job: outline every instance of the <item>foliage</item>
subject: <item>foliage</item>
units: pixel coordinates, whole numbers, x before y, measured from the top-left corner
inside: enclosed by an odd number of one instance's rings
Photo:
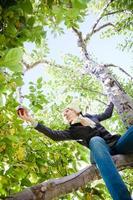
[[[78,153],[76,145],[72,143],[63,142],[57,143],[52,141],[40,134],[40,135],[31,128],[23,125],[21,121],[17,116],[15,109],[18,104],[15,97],[14,98],[15,93],[11,93],[7,98],[6,104],[1,109],[0,115],[1,119],[0,125],[1,129],[0,133],[1,137],[0,144],[0,159],[1,163],[0,168],[0,177],[1,181],[0,186],[0,191],[1,197],[18,191],[23,188],[51,178],[63,176],[73,173],[77,170],[77,160],[84,159],[81,154]],[[35,107],[39,117],[40,106],[38,107],[39,103],[43,102],[39,102]],[[50,113],[49,116],[45,116],[45,120],[49,123]],[[58,119],[56,119],[56,123],[54,125],[58,129]],[[31,98],[33,91],[31,90],[30,95]],[[43,98],[45,96],[39,95]],[[36,94],[36,92],[33,93]],[[41,117],[41,111],[40,114]]]
[[[67,27],[77,26],[77,21],[81,21],[84,15],[85,11],[84,11],[87,6],[87,1],[77,1],[73,0],[72,2],[67,0],[65,1],[42,1],[28,0],[22,1],[24,0],[12,1],[7,0],[5,1],[1,0],[0,3],[0,15],[1,13],[0,22],[0,57],[3,58],[7,54],[10,49],[15,48],[22,46],[24,42],[29,41],[37,43],[40,43],[42,38],[44,38],[46,34],[46,27],[48,27],[55,31],[62,30],[58,26],[63,20]],[[0,66],[4,66],[2,60],[2,63],[0,59]],[[10,58],[8,63],[6,62],[7,68],[10,61]],[[15,51],[16,49],[11,50]],[[5,60],[8,61],[8,58]]]
[[[132,31],[133,29],[132,20],[133,22],[133,17],[132,13],[133,7],[133,2],[130,0],[124,1],[126,0],[118,1],[118,0],[113,2],[107,11],[107,13],[105,15],[107,15],[107,16],[107,20],[115,21],[113,22],[116,28],[110,28],[107,32],[106,30],[106,35],[110,36],[111,37],[113,35],[121,35],[126,36],[124,41],[123,41],[119,44],[119,48],[122,50],[125,50],[132,51],[133,43],[132,41],[133,37]],[[108,15],[107,14],[113,12],[115,12],[114,15]],[[113,20],[110,18],[114,18]]]
[[[46,34],[49,29],[55,33],[63,33],[62,24],[66,25],[67,28],[74,27],[79,28],[79,23],[83,21],[87,11],[88,0],[57,1],[53,0],[49,1],[24,0],[0,0],[0,80],[0,158],[0,196],[1,198],[12,193],[18,192],[24,188],[51,178],[61,177],[75,172],[88,162],[88,150],[75,142],[55,142],[36,132],[32,127],[28,126],[19,119],[16,112],[16,108],[19,104],[19,94],[18,90],[24,85],[23,78],[22,58],[24,53],[26,58],[32,61],[37,61],[45,58],[49,52],[46,40]],[[36,119],[41,121],[48,126],[54,129],[63,129],[67,128],[62,119],[61,112],[72,99],[79,98],[83,111],[90,112],[90,106],[93,112],[102,111],[105,107],[102,102],[106,102],[107,98],[103,93],[102,87],[95,79],[90,76],[81,75],[81,69],[84,62],[75,56],[69,55],[64,56],[64,63],[63,68],[58,68],[54,63],[46,68],[45,73],[51,78],[44,80],[42,76],[35,82],[29,82],[29,93],[25,95],[24,106],[28,103],[28,107],[32,114],[35,115]],[[87,199],[91,198],[96,199],[109,199],[108,194],[103,184],[98,182],[94,185],[89,184],[84,188],[70,195],[60,198],[63,199],[71,199],[76,197],[79,199]],[[122,134],[124,132],[118,116],[115,112],[113,118],[103,124],[112,132],[116,130]],[[129,30],[131,19],[123,13],[115,20],[118,27],[122,27],[121,31]],[[113,3],[111,9],[114,10],[121,8],[131,12],[132,3],[124,1]],[[34,50],[29,57],[23,47],[24,42],[35,42],[39,48]],[[132,96],[131,87],[133,83],[125,84],[126,91]],[[127,181],[131,189],[132,177]],[[101,8],[106,1],[101,1]],[[127,169],[126,176],[130,173]],[[94,3],[95,9],[97,5]],[[124,16],[123,20],[120,19]]]
[[[17,99],[17,95],[16,88],[12,89],[12,87],[4,88],[8,94],[5,94],[6,101],[2,104],[1,109],[1,143],[0,147],[1,155],[0,160],[1,158],[1,182],[0,189],[1,197],[6,195],[12,193],[16,192],[23,188],[48,179],[51,178],[63,176],[70,174],[76,171],[80,165],[81,160],[88,162],[88,155],[84,153],[88,151],[79,145],[72,142],[68,144],[68,142],[64,142],[56,143],[41,135],[42,134],[38,135],[33,129],[22,124],[21,120],[17,116],[16,111],[15,111],[18,104]],[[39,78],[36,83],[31,82],[29,88],[29,94],[24,97],[30,101],[29,108],[35,113],[37,118],[43,121],[46,119],[44,123],[54,129],[61,129],[65,127],[62,121],[61,111],[66,105],[70,100],[66,95],[66,102],[61,102],[62,99],[60,99],[60,106],[56,100],[57,92],[59,88],[54,85],[54,80],[52,76],[51,85],[48,80],[48,82],[44,82],[42,78]],[[12,80],[11,78],[7,80],[12,85]]]

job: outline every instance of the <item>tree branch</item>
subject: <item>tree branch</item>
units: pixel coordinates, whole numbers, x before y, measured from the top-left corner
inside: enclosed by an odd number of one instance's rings
[[[33,199],[42,200],[51,200],[55,198],[77,190],[81,187],[85,186],[88,182],[93,182],[91,181],[97,180],[101,178],[99,174],[98,170],[94,164],[83,169],[76,173],[62,178],[56,179],[52,179],[32,187],[28,188],[21,192],[17,194],[6,198],[5,200],[35,200]],[[131,154],[129,155],[119,155],[113,156],[113,159],[116,165],[119,170],[122,170],[128,167],[131,168],[133,167],[133,155]]]
[[[40,64],[46,64],[52,66],[54,65],[55,67],[62,68],[62,66],[54,63],[55,62],[53,62],[46,60],[40,60],[35,62],[31,64],[27,64],[24,60],[22,62],[26,68],[25,72],[35,67]]]
[[[93,34],[108,26],[113,26],[115,29],[115,25],[109,22],[107,23],[102,25],[96,29],[94,29]]]
[[[99,99],[96,98],[95,100],[105,105],[106,107],[108,104],[104,102]]]
[[[116,67],[121,71],[127,75],[127,76],[131,78],[132,81],[133,79],[133,77],[122,68],[116,65],[112,64],[104,64],[105,67]]]
[[[81,53],[84,55],[82,56],[89,60],[92,60],[89,54],[88,54],[86,45],[85,41],[82,36],[82,32],[78,31],[76,28],[72,27],[72,29],[77,36],[78,40],[78,46],[81,47]]]
[[[92,36],[96,27],[100,21],[103,17],[104,15],[103,16],[104,13],[110,5],[114,0],[109,0],[107,4],[104,6],[97,19],[93,25],[90,32],[87,34],[85,39],[84,40],[86,44],[87,42],[90,38],[90,36]]]
[[[88,87],[88,88],[82,85],[81,84],[81,88],[88,91],[88,89],[91,93],[92,92],[96,93],[105,97],[107,97],[107,95],[98,91],[94,90],[92,90],[92,89]]]
[[[124,12],[126,14],[133,14],[133,12],[132,11],[128,11],[123,9],[124,10],[118,10],[110,12],[104,14],[104,16],[107,16],[119,13]]]
[[[115,11],[109,12],[104,14],[104,16],[107,16],[115,14],[126,11],[124,10],[117,10]]]

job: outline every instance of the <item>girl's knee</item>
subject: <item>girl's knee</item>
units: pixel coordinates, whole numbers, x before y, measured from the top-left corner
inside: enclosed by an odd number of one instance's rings
[[[104,139],[98,136],[94,136],[96,137],[91,138],[89,142],[89,148],[92,149],[98,149],[106,146],[107,145]]]
[[[100,138],[102,137],[96,136],[94,137],[92,137],[89,142],[89,144],[97,143],[102,142],[104,142],[104,139]]]

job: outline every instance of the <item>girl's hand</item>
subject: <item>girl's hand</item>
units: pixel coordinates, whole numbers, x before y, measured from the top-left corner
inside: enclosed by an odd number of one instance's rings
[[[27,109],[23,107],[19,107],[21,108],[18,108],[17,112],[20,118],[25,121],[33,122],[34,120],[29,114]]]

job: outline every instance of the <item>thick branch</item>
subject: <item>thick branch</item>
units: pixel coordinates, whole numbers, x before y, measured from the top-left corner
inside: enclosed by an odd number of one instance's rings
[[[48,181],[24,190],[24,191],[17,194],[13,196],[7,197],[6,200],[51,200],[62,195],[72,192],[79,189],[79,188],[84,186],[88,183],[101,178],[95,165],[92,165],[76,173],[62,178],[56,179],[52,179]],[[133,167],[133,155],[131,154],[129,155],[119,155],[113,156],[113,159],[116,165],[119,170],[122,170],[128,167],[130,168]]]
[[[81,49],[82,50],[81,53],[83,53],[83,57],[85,57],[85,59],[91,60],[91,58],[87,51],[87,49],[85,41],[82,36],[82,32],[81,32],[75,28],[73,26],[72,29],[77,36],[78,40],[78,45]]]
[[[131,78],[132,81],[133,79],[133,77],[122,68],[116,65],[112,64],[104,64],[105,67],[116,67],[121,71],[127,75],[127,76]]]

